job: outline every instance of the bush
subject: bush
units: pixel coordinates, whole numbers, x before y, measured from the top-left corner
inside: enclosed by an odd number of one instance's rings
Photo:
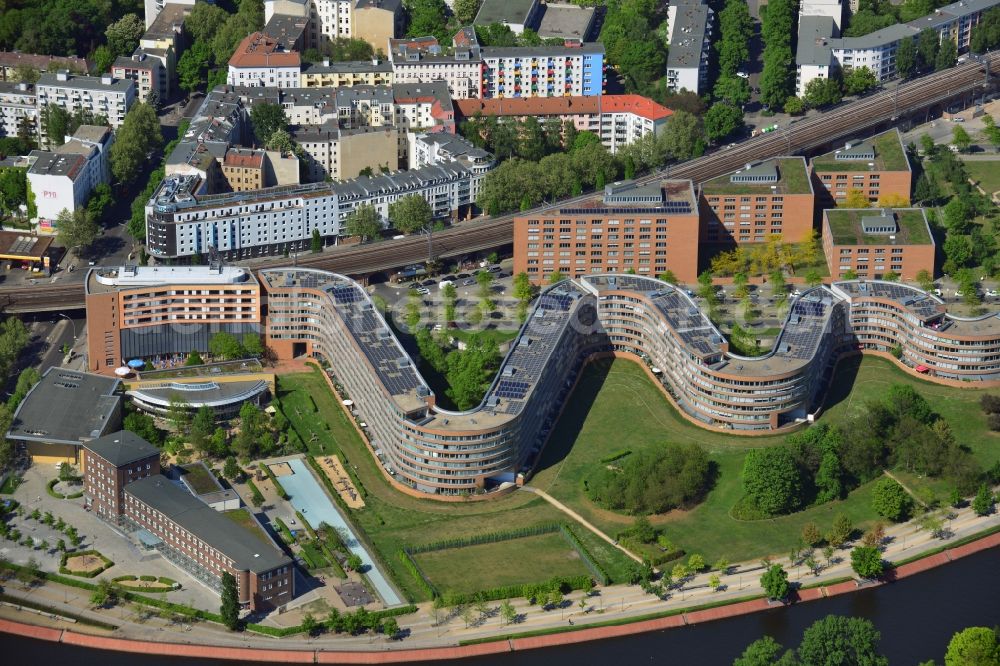
[[[874,579],[880,577],[884,571],[884,566],[881,555],[881,551],[877,547],[860,546],[853,549],[851,553],[851,561],[852,569],[861,577],[867,579]]]
[[[608,585],[611,579],[605,570],[591,554],[569,525],[564,524],[560,526],[560,531],[563,536],[568,542],[577,552],[584,563],[591,572],[595,579],[602,585]]]
[[[248,479],[246,483],[251,493],[251,502],[254,506],[259,507],[264,503],[265,499],[261,492],[251,479]]]
[[[801,473],[797,461],[787,446],[776,446],[768,448],[751,450],[746,456],[742,475],[744,492],[752,504],[765,514],[770,515],[786,514],[801,507],[803,493]]]
[[[879,515],[896,522],[906,519],[912,509],[913,503],[911,498],[904,488],[892,478],[884,477],[874,484],[872,498],[872,507]]]
[[[89,578],[94,578],[115,564],[112,561],[96,550],[88,550],[79,552],[67,553],[63,553],[60,560],[59,572],[63,574],[78,576]],[[103,562],[102,566],[97,569],[90,571],[74,571],[67,568],[66,564],[69,558],[85,556],[90,555],[100,558]]]
[[[421,588],[429,597],[434,598],[439,596],[436,590],[423,574],[416,563],[408,553],[401,548],[397,553],[397,557],[417,582]]]
[[[622,449],[612,452],[605,456],[600,458],[600,462],[606,464],[611,463],[626,457],[632,453],[630,449]]]
[[[980,400],[982,411],[988,414],[1000,413],[1000,396],[989,394],[984,394]]]
[[[670,443],[629,456],[621,466],[620,470],[609,470],[603,465],[588,479],[587,486],[589,498],[604,508],[635,514],[661,513],[682,506],[689,505],[701,499],[711,484],[712,464],[704,450],[695,443],[682,444]]]
[[[46,490],[49,495],[56,499],[66,499],[66,496],[62,494],[55,491],[54,486],[60,482],[60,479],[56,478],[49,481],[46,485]]]
[[[274,486],[279,497],[284,500],[288,500],[289,496],[284,489],[270,468],[263,463],[259,463],[259,468],[265,472]]]

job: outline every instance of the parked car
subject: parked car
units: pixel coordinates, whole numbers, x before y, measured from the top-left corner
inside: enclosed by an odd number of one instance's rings
[[[746,72],[742,71],[738,71],[737,74],[738,77],[746,79],[749,79],[749,74]]]
[[[428,287],[433,286],[437,283],[435,279],[429,279],[422,282],[421,281],[421,286]]]
[[[422,286],[418,288],[417,287],[416,292],[421,295],[428,295],[430,292],[428,288]]]
[[[477,282],[475,278],[469,278],[464,280],[461,284],[461,286],[468,286],[475,285]]]

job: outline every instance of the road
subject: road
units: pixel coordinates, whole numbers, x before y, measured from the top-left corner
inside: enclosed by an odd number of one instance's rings
[[[823,114],[794,120],[774,132],[755,137],[731,148],[722,148],[703,157],[667,167],[663,170],[636,180],[642,184],[666,178],[691,179],[697,183],[732,171],[747,163],[780,155],[803,154],[847,138],[860,138],[907,113],[932,107],[982,88],[985,68],[978,61],[970,61],[946,71],[934,73],[832,108]],[[329,270],[350,275],[367,275],[425,261],[428,251],[428,241],[422,236],[411,236],[403,239],[330,248],[321,253],[301,256],[297,260],[298,266]],[[495,217],[483,217],[457,224],[433,236],[434,254],[439,258],[459,258],[509,245],[512,240],[512,214]],[[80,286],[61,284],[28,291],[0,288],[0,306],[8,312],[51,310],[83,306],[83,294]],[[289,260],[281,257],[256,264],[255,268],[286,266]],[[590,194],[561,201],[560,205],[572,206],[594,196]],[[987,55],[993,72],[1000,66],[999,52]],[[526,211],[517,215],[532,214]]]

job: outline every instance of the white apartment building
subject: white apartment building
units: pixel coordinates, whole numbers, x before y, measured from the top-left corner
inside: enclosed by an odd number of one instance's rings
[[[36,135],[37,121],[37,109],[35,89],[34,84],[22,83],[0,82],[0,136],[16,137],[23,128],[32,136]]]
[[[301,65],[300,55],[294,51],[287,51],[282,44],[275,39],[260,32],[256,32],[246,37],[240,44],[228,62],[227,84],[237,86],[283,88],[299,88]]]
[[[489,98],[588,96],[602,95],[604,84],[604,46],[599,43],[585,43],[577,46],[567,47],[550,46],[532,47],[482,47],[483,74],[482,97]]]
[[[390,50],[389,58],[393,66],[395,83],[421,83],[437,81],[443,81],[447,84],[451,97],[457,99],[464,99],[482,96],[482,63],[478,43],[470,44],[459,44],[457,35],[454,52],[450,55],[444,54],[436,38],[430,37],[390,40],[389,45]],[[464,29],[459,35],[472,30]]]
[[[959,0],[928,15],[904,24],[897,24],[861,37],[838,37],[840,28],[831,20],[825,23],[822,16],[802,17],[799,23],[798,47],[796,56],[797,76],[796,87],[798,96],[802,94],[809,82],[815,78],[828,77],[831,69],[838,68],[845,70],[855,67],[869,67],[881,82],[896,77],[895,55],[899,44],[906,39],[917,40],[921,31],[929,29],[937,33],[940,41],[949,39],[955,42],[960,53],[968,48],[972,29],[980,20],[983,13],[1000,4],[1000,0]]]
[[[120,127],[128,110],[137,99],[135,83],[130,80],[116,79],[109,75],[95,77],[71,75],[64,71],[42,74],[36,84],[39,126],[38,133],[44,143],[47,139],[44,134],[44,124],[42,118],[45,108],[50,104],[59,106],[72,114],[79,109],[106,117],[110,126],[116,129]]]
[[[168,4],[183,5],[190,7],[195,5],[197,1],[206,2],[210,4],[215,4],[214,0],[144,0],[145,18],[145,24],[148,29],[151,26],[159,14]]]
[[[600,128],[598,133],[603,143],[613,155],[621,148],[634,142],[647,134],[661,134],[673,112],[652,100],[636,95],[614,95],[600,97]]]
[[[667,62],[667,84],[669,89],[673,91],[685,90],[699,94],[704,92],[703,88],[707,85],[708,60],[710,52],[712,28],[714,21],[714,13],[711,8],[697,0],[682,0],[678,2],[672,2],[668,7],[669,48]]]
[[[482,175],[473,174],[461,160],[413,170],[360,178],[351,181],[268,188],[251,192],[209,195],[199,195],[199,176],[172,176],[164,179],[146,206],[147,244],[151,255],[160,258],[184,257],[207,252],[212,246],[228,260],[307,249],[315,229],[326,239],[339,237],[344,219],[360,205],[372,205],[386,219],[390,204],[405,196],[416,194],[426,199],[437,217],[447,217],[474,204]]]
[[[36,202],[40,227],[44,231],[55,231],[53,223],[63,209],[72,213],[77,207],[85,204],[91,193],[98,184],[110,182],[109,150],[114,141],[114,136],[110,128],[83,124],[64,144],[53,151],[34,150],[29,156],[34,160],[27,172],[27,177]]]
[[[447,132],[408,134],[409,150],[409,169],[417,169],[428,166],[463,160],[473,174],[482,175],[489,171],[495,164],[492,155],[486,151],[473,145],[463,137]]]

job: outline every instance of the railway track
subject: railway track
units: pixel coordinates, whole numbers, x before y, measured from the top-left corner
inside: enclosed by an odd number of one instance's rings
[[[871,130],[898,117],[941,103],[986,85],[986,61],[991,71],[1000,67],[1000,53],[993,53],[942,72],[935,73],[833,108],[816,117],[799,119],[776,131],[755,137],[730,149],[718,150],[706,156],[675,165],[637,179],[642,184],[668,178],[691,179],[697,183],[735,170],[746,163],[786,154],[803,154],[832,142],[850,138],[862,138]],[[427,237],[412,236],[403,239],[363,245],[332,248],[319,255],[298,258],[297,265],[355,275],[384,271],[424,261],[429,254]],[[433,252],[435,257],[450,258],[497,248],[512,241],[512,214],[463,222],[432,236]],[[49,284],[30,288],[0,288],[0,308],[7,312],[24,312],[84,307],[83,284],[65,285]],[[254,269],[288,265],[288,259],[283,258],[255,264]],[[558,201],[559,205],[570,206],[594,196],[590,194]]]

